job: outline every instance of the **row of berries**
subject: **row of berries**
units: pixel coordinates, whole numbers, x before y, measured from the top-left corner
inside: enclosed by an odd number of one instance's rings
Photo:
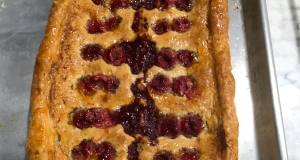
[[[163,136],[174,139],[175,138],[182,134],[183,135],[188,138],[195,137],[203,130],[203,122],[201,118],[197,115],[193,114],[188,115],[184,116],[180,119],[175,116],[158,115],[157,121],[155,134],[159,137],[159,136]],[[116,114],[110,114],[107,110],[100,108],[92,108],[88,109],[78,109],[72,113],[72,121],[74,126],[80,129],[89,128],[93,127],[102,129],[111,127],[119,123],[123,124],[123,117],[119,114],[121,110],[116,112]],[[136,116],[143,116],[147,117],[148,115],[140,111],[135,113]],[[148,122],[136,122],[137,124],[134,125],[138,126],[143,127],[143,124],[138,123],[146,123]],[[139,128],[130,128],[131,132],[137,132],[135,130],[142,130]],[[125,119],[129,121],[125,123],[134,123],[135,119]],[[126,108],[129,109],[131,108]],[[138,118],[140,117],[135,117]]]
[[[169,93],[172,89],[176,95],[181,96],[185,96],[190,99],[195,98],[193,97],[199,96],[200,93],[195,93],[194,91],[195,87],[193,82],[191,78],[186,76],[182,76],[174,78],[172,83],[170,79],[160,73],[153,78],[149,84],[149,87],[152,88],[153,92],[157,94],[165,93]],[[117,78],[113,76],[109,76],[102,74],[97,74],[99,75],[88,76],[81,78],[77,84],[77,89],[85,95],[92,95],[96,93],[97,91],[102,90],[110,94],[115,94],[117,89],[118,89],[120,82]]]
[[[175,7],[179,10],[182,11],[190,12],[192,9],[194,5],[194,1],[192,0],[129,0],[112,0],[109,5],[110,6],[107,6],[111,11],[115,12],[117,9],[128,8],[131,6],[134,10],[137,10],[143,8],[147,10],[152,10],[156,8],[156,9],[163,10],[170,9],[168,8]],[[106,5],[105,2],[105,0],[91,0],[97,5]]]
[[[178,62],[185,67],[191,66],[194,61],[195,57],[192,51],[185,50],[181,50],[177,51],[177,52],[173,50],[168,48],[164,48],[158,51],[155,46],[155,42],[141,39],[142,38],[138,38],[131,42],[122,42],[105,50],[99,45],[95,44],[91,44],[84,46],[81,50],[81,56],[84,60],[89,61],[94,61],[102,58],[107,63],[115,66],[119,66],[123,63],[127,63],[130,67],[133,74],[138,74],[141,72],[146,72],[150,68],[155,65],[156,65],[166,70],[172,70]]]
[[[163,20],[159,20],[155,23],[153,28],[152,29],[157,35],[161,35],[167,32],[172,30],[181,33],[187,32],[191,27],[191,23],[187,18],[183,17],[181,17],[174,19],[171,23],[164,19]],[[98,19],[92,19],[87,22],[87,32],[90,34],[96,34],[103,33],[109,31],[111,31],[116,28],[122,22],[122,18],[118,16],[114,16],[104,21],[102,21]],[[143,30],[147,30],[149,26],[147,22],[143,21],[141,21],[141,17],[138,17],[141,15],[135,14],[134,20],[132,26],[133,31],[137,32]],[[138,13],[140,12],[135,12]]]
[[[71,151],[71,155],[74,160],[86,160],[90,159],[103,160],[113,160],[116,156],[116,151],[114,147],[109,143],[107,142],[103,142],[99,144],[94,143],[92,140],[88,140],[84,139],[79,145],[75,146],[73,150]],[[181,148],[183,149],[179,150],[179,154],[176,156],[169,152],[164,150],[159,152],[154,155],[153,160],[197,160],[200,158],[199,153],[197,150],[185,148]],[[137,147],[138,147],[134,141],[128,148],[128,154],[127,159],[130,160],[138,160],[138,156]],[[132,148],[135,147],[137,148]]]
[[[88,160],[92,159],[101,160],[113,160],[116,156],[116,151],[114,147],[109,143],[107,142],[103,142],[99,144],[95,144],[92,140],[88,140],[84,139],[79,145],[75,146],[73,150],[71,151],[71,155],[73,159],[74,160]]]

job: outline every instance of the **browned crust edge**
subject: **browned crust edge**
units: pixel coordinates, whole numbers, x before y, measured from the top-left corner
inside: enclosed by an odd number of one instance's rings
[[[68,12],[68,8],[73,1],[71,0],[55,0],[54,2],[49,16],[44,39],[40,47],[39,52],[37,56],[35,65],[32,85],[31,90],[31,105],[30,122],[26,144],[26,149],[27,157],[32,160],[39,159],[45,159],[50,160],[54,159],[57,138],[51,118],[49,112],[50,108],[49,101],[49,93],[51,85],[52,80],[50,76],[51,68],[52,63],[56,61],[59,51],[60,41],[56,41],[62,38],[62,33],[64,28],[65,22],[65,18]]]
[[[218,87],[219,101],[222,113],[221,118],[223,126],[222,130],[220,131],[219,138],[222,139],[225,135],[225,145],[222,152],[222,159],[227,160],[238,160],[238,126],[239,126],[237,118],[235,105],[234,101],[235,95],[235,81],[233,76],[231,72],[232,70],[231,62],[230,49],[228,42],[229,38],[228,31],[229,18],[228,17],[228,0],[212,0],[211,4],[210,23],[212,30],[212,43],[214,63]]]

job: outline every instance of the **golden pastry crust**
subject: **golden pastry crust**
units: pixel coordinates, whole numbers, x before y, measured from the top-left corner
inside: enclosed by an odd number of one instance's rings
[[[93,16],[99,18],[112,16],[111,12],[103,7],[95,6],[91,1],[55,0],[50,14],[45,37],[42,43],[36,61],[31,93],[31,110],[30,123],[26,145],[26,151],[29,159],[71,159],[71,150],[84,139],[92,139],[96,142],[108,141],[116,148],[117,154],[116,159],[126,159],[128,147],[135,138],[124,133],[122,126],[118,125],[105,129],[90,128],[81,130],[69,124],[69,115],[75,108],[82,107],[88,108],[103,107],[111,111],[118,109],[121,105],[128,104],[134,99],[129,86],[138,78],[142,77],[142,74],[132,75],[128,65],[114,66],[106,64],[102,59],[88,63],[80,58],[80,49],[87,43],[98,43],[105,48],[112,46],[116,41],[125,40],[129,41],[135,39],[135,34],[130,27],[133,20],[134,10],[130,9],[120,9],[115,13],[124,19],[116,31],[110,32],[95,36],[87,34],[85,30],[85,25],[88,19]],[[183,34],[177,34],[173,32],[169,32],[161,36],[156,36],[150,28],[148,33],[157,44],[157,48],[169,47],[177,50],[182,49],[188,49],[198,53],[197,58],[200,62],[186,69],[177,65],[172,71],[164,71],[157,67],[153,67],[146,73],[148,82],[158,73],[163,73],[171,78],[183,75],[193,75],[202,93],[201,97],[189,100],[185,97],[178,97],[168,94],[153,96],[156,105],[161,112],[181,116],[187,113],[194,112],[200,114],[207,125],[204,132],[193,138],[189,139],[181,135],[175,139],[169,139],[159,136],[157,146],[153,147],[145,143],[140,143],[140,159],[151,159],[156,152],[162,150],[167,150],[176,154],[182,147],[191,147],[200,150],[202,159],[216,159],[233,160],[238,159],[238,124],[234,102],[235,83],[231,70],[231,61],[228,40],[228,0],[197,0],[196,5],[190,13],[182,12],[172,8],[162,13],[157,10],[144,11],[143,15],[147,18],[150,24],[155,22],[159,18],[171,19],[175,17],[186,16],[190,18],[193,25],[199,26]],[[80,78],[91,73],[96,74],[101,73],[114,76],[121,80],[119,88],[115,94],[111,95],[100,92],[90,97],[82,96],[74,87]],[[170,37],[175,41],[167,41]],[[187,108],[180,108],[183,104]],[[177,42],[181,42],[179,46]]]

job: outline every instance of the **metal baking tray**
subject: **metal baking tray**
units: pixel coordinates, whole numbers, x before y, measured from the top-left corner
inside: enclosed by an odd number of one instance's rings
[[[229,0],[230,30],[229,29],[233,69],[233,73],[236,80],[236,104],[240,127],[239,128],[239,159],[244,160],[276,160],[278,159],[287,160],[287,155],[279,100],[270,38],[265,0]],[[44,35],[45,26],[47,22],[47,18],[53,1],[45,0],[0,0],[0,91],[0,160],[12,160],[25,159],[25,142],[29,120],[30,102],[29,102],[33,68],[37,52]]]

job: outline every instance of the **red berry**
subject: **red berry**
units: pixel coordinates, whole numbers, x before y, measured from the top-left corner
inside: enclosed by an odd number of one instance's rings
[[[107,128],[113,126],[113,124],[110,115],[105,109],[97,108],[90,108],[92,109],[84,110],[80,110],[75,112],[72,119],[73,123],[74,126],[80,129],[92,127],[101,128]]]
[[[159,124],[159,131],[160,136],[165,136],[173,139],[177,137],[180,134],[181,130],[181,124],[179,120],[174,116],[169,116],[167,117],[161,118]]]
[[[100,88],[97,81],[94,80],[90,77],[92,76],[87,76],[83,78],[79,81],[78,85],[78,89],[82,92],[83,92],[84,95],[92,95],[96,93]]]
[[[117,45],[117,46],[112,47],[105,52],[105,56],[104,60],[109,64],[116,65],[114,66],[118,66],[120,65],[126,61],[126,56],[124,52],[124,50],[121,46]]]
[[[193,56],[192,52],[191,52],[187,50],[180,50],[177,55],[177,57],[179,61],[184,67],[188,67],[192,65],[190,64],[192,64],[194,60],[194,56]]]
[[[181,18],[174,19],[172,25],[172,29],[176,31],[176,32],[183,33],[188,31],[191,27],[191,23],[188,19],[184,17],[179,17]]]
[[[91,44],[84,46],[84,47],[81,51],[81,56],[84,60],[89,61],[94,61],[101,58],[101,57],[103,53],[103,49],[99,45],[95,44]]]
[[[165,10],[170,8],[174,6],[175,6],[175,0],[155,0],[155,7],[160,10]]]
[[[177,62],[177,58],[175,52],[173,50],[169,49],[163,49],[157,53],[158,57],[157,58],[157,66],[158,66],[166,70],[170,70],[173,69]]]
[[[199,153],[195,150],[184,148],[180,150],[180,154],[179,159],[182,160],[199,160],[200,158],[200,157]]]
[[[174,92],[178,95],[180,96],[184,96],[193,92],[192,90],[193,88],[193,84],[192,80],[189,77],[183,76],[175,78],[174,78],[172,87]]]
[[[153,158],[153,160],[175,160],[176,159],[174,155],[172,153],[165,151],[164,151],[161,153],[156,154]]]
[[[89,159],[95,155],[95,144],[90,140],[83,140],[82,142],[71,151],[72,158],[75,160],[85,160]]]
[[[96,154],[99,160],[112,160],[114,159],[116,155],[116,151],[112,146],[111,144],[107,142],[105,142],[101,143],[101,144],[97,146],[96,150]]]
[[[87,26],[87,30],[89,34],[94,34],[103,33],[107,31],[107,29],[105,25],[106,24],[101,21],[96,19],[92,19],[88,21]]]
[[[159,20],[159,22],[158,20],[153,28],[153,31],[158,35],[164,34],[165,33],[169,31],[170,29],[171,31],[171,26],[167,20]]]
[[[154,92],[159,93],[164,93],[170,91],[171,87],[171,82],[166,76],[159,74],[155,76],[152,80],[150,84],[150,85]]]
[[[111,11],[115,12],[117,10],[115,9],[124,8],[128,8],[130,5],[128,1],[129,0],[112,0],[111,5],[110,3],[110,7]]]
[[[193,0],[175,0],[175,5],[178,10],[183,11],[190,12],[192,9],[194,4]]]
[[[190,138],[191,137],[197,137],[199,133],[203,130],[203,122],[201,118],[197,115],[188,115],[184,117],[183,117],[181,121],[181,126],[182,134],[186,137]]]

